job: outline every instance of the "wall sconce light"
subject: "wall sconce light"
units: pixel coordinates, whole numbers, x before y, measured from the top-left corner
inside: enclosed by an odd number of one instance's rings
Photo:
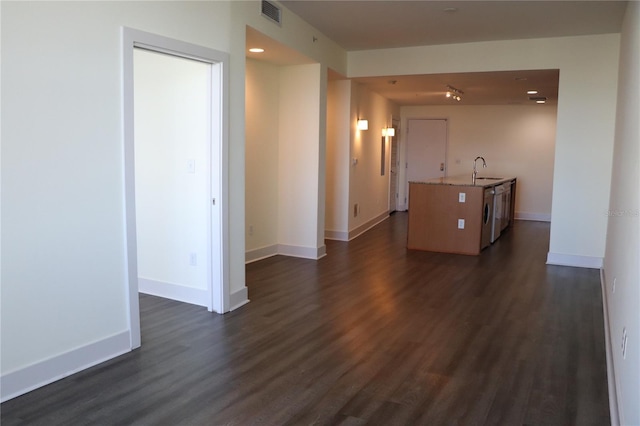
[[[368,120],[364,119],[358,119],[357,122],[357,129],[360,130],[368,130]]]
[[[393,137],[395,136],[395,130],[393,127],[389,127],[387,128],[383,128],[382,131],[382,136],[386,136]]]
[[[462,100],[462,95],[464,95],[464,92],[450,85],[446,85],[447,91],[445,95],[448,98],[453,100],[460,101]]]

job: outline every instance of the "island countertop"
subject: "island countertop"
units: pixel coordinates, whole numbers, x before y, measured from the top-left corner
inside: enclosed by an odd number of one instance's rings
[[[424,181],[412,181],[409,183],[417,184],[440,185],[470,186],[481,187],[491,187],[517,179],[513,176],[509,177],[501,177],[499,178],[478,176],[474,185],[470,174],[468,175],[461,175],[431,179]]]

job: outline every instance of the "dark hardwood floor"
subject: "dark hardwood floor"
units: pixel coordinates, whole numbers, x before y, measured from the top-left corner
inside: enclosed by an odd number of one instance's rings
[[[602,305],[598,271],[545,265],[550,227],[546,223],[519,222],[479,257],[406,251],[406,213],[398,213],[351,243],[327,241],[328,256],[318,261],[277,256],[246,266],[251,303],[225,316],[207,313],[203,308],[149,296],[141,296],[142,348],[2,404],[1,425],[309,425],[313,424],[440,425],[609,425]]]

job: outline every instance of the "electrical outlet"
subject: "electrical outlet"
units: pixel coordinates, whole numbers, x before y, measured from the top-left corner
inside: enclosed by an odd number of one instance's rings
[[[197,266],[197,254],[193,252],[191,254],[190,252],[190,257],[189,262],[190,266]]]
[[[253,225],[249,225],[249,227],[248,232],[250,236],[253,235],[254,228]]]
[[[626,352],[628,340],[627,335],[626,327],[623,327],[622,346],[621,344],[622,354],[623,359],[626,359]]]
[[[464,229],[465,225],[465,220],[463,219],[458,219],[458,229]]]
[[[466,193],[462,192],[460,193],[459,194],[459,203],[465,203],[466,199]]]

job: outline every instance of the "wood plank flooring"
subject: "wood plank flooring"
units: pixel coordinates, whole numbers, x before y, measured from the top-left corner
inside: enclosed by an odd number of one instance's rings
[[[450,255],[406,250],[406,213],[398,213],[351,243],[327,241],[328,256],[318,261],[277,256],[246,266],[251,303],[224,316],[208,313],[203,308],[149,296],[141,296],[142,348],[10,401],[1,405],[1,425],[363,425],[609,425],[602,305],[598,271],[545,265],[550,225],[537,222],[519,222],[480,256]]]

